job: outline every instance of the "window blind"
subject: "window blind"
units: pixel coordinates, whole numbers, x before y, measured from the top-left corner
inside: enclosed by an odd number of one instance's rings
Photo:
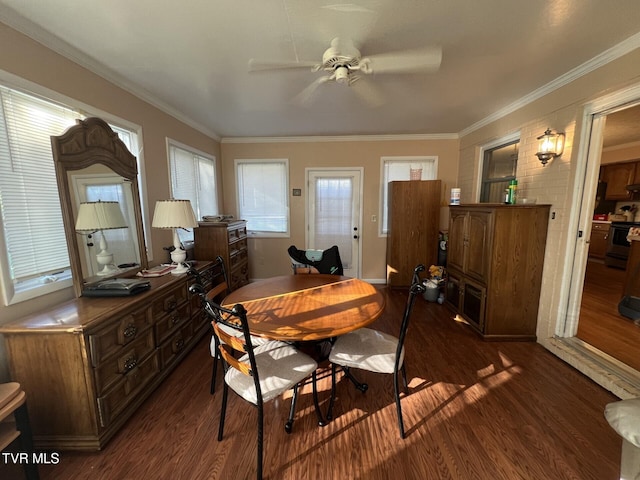
[[[52,153],[50,136],[59,135],[74,123],[79,114],[68,108],[0,86],[0,197],[4,235],[13,284],[35,277],[69,268],[69,261]]]
[[[239,213],[241,218],[247,220],[247,230],[254,232],[277,233],[288,233],[287,177],[288,167],[286,160],[271,161],[273,160],[257,161],[236,160],[236,165],[238,188],[238,195]]]

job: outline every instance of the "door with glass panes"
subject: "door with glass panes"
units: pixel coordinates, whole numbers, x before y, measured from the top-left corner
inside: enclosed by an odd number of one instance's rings
[[[360,275],[361,187],[362,169],[333,169],[329,170],[311,169],[307,171],[307,230],[306,249],[324,250],[334,245],[338,246],[344,270],[344,275],[356,278]]]

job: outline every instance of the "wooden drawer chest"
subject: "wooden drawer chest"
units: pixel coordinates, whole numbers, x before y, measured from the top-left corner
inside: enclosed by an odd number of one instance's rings
[[[249,283],[249,264],[246,221],[238,220],[239,221],[214,223],[208,222],[200,222],[199,227],[194,229],[194,254],[196,258],[213,261],[220,255],[223,259],[226,267],[230,291]]]
[[[188,287],[193,281],[192,276],[166,276],[150,279],[152,289],[131,297],[92,298],[82,297],[64,303],[37,314],[0,326],[6,344],[12,379],[20,383],[29,398],[28,408],[36,446],[42,449],[100,450],[210,328],[208,321],[196,298],[188,293]],[[199,262],[199,266],[206,289],[211,262]]]

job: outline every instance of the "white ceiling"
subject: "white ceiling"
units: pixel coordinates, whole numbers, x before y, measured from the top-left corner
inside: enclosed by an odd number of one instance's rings
[[[640,46],[640,5],[637,0],[536,0],[352,0],[198,0],[182,1],[160,0],[0,0],[0,20],[84,65],[205,132],[220,138],[329,135],[445,134],[464,133],[586,71]],[[365,80],[377,88],[386,102],[377,108],[367,104],[354,94],[353,88],[333,83],[322,84],[309,107],[297,106],[290,101],[322,73],[303,70],[289,70],[248,73],[248,60],[319,61],[335,36],[351,37],[364,56],[441,45],[443,56],[439,72],[369,76]]]

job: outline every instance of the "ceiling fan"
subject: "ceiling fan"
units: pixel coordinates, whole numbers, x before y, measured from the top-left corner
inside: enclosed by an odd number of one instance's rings
[[[321,63],[315,62],[295,62],[259,61],[252,58],[249,62],[249,72],[255,72],[262,71],[306,68],[314,72],[324,71],[326,74],[318,78],[307,87],[294,98],[294,103],[304,105],[308,104],[313,95],[320,86],[331,81],[346,86],[355,86],[354,91],[368,103],[374,105],[379,105],[383,102],[383,98],[374,86],[369,83],[361,81],[363,75],[408,73],[421,72],[434,72],[438,70],[442,57],[442,49],[438,47],[433,47],[367,56],[363,57],[350,39],[336,37],[331,42],[331,46],[324,52]]]

